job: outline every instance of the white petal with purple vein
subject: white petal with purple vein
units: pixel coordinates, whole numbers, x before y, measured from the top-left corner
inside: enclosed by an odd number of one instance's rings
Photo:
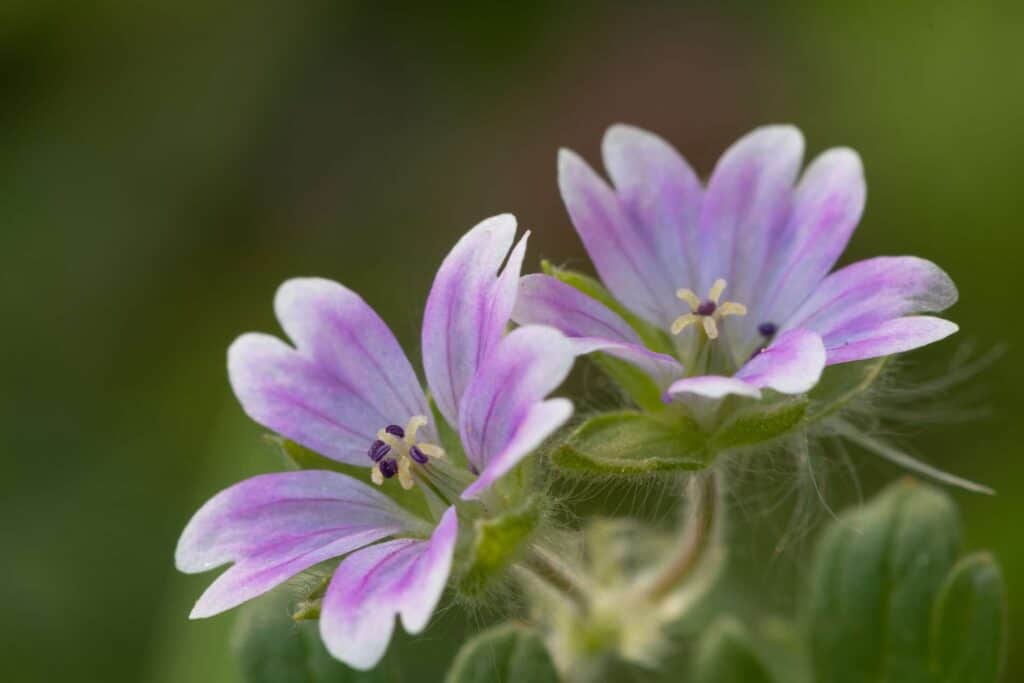
[[[897,319],[918,313],[941,311],[955,303],[957,296],[955,285],[945,272],[929,261],[914,257],[878,257],[852,264],[826,277],[814,292],[786,322],[784,328],[799,327],[815,331],[823,338],[828,354],[828,364],[868,358],[895,352],[886,349],[908,350],[940,339],[957,330],[951,322],[941,326],[929,318],[921,322],[894,323]],[[873,337],[893,340],[874,346],[866,342]],[[859,350],[855,352],[849,348],[856,344]]]
[[[324,597],[320,622],[321,637],[331,654],[355,669],[366,670],[373,668],[382,658],[393,633],[395,617],[399,614],[407,633],[416,634],[425,628],[442,594],[449,575],[458,531],[458,523],[455,507],[449,507],[429,540],[401,539],[380,544],[353,553],[339,565]]]
[[[365,484],[345,475],[327,471],[306,470],[255,476],[218,493],[197,511],[181,535],[175,554],[176,568],[187,573],[203,572],[229,562],[236,563],[212,584],[196,604],[192,618],[207,617],[231,608],[268,590],[309,567],[390,535],[422,531],[424,523],[398,507],[392,500]]]
[[[769,388],[784,394],[798,394],[807,392],[816,385],[825,366],[826,358],[825,347],[820,337],[813,332],[801,329],[793,329],[781,334],[766,348],[755,355],[734,376],[760,389]]]
[[[699,220],[699,250],[700,280],[698,286],[688,285],[696,291],[707,291],[718,277],[729,281],[728,298],[745,304],[753,298],[765,263],[775,248],[777,235],[784,230],[792,206],[793,184],[800,167],[804,145],[802,135],[794,126],[775,125],[759,128],[743,137],[725,152],[717,164],[708,183]]]
[[[425,373],[433,397],[441,412],[451,425],[457,425],[459,403],[478,366],[502,337],[512,311],[528,234],[523,237],[510,255],[516,228],[515,216],[503,214],[483,221],[464,235],[447,256],[438,271],[426,304],[421,338]],[[507,264],[499,271],[507,256]]]
[[[460,435],[468,458],[474,467],[481,472],[499,457],[505,472],[512,457],[505,452],[526,443],[519,430],[537,426],[528,420],[534,408],[567,377],[575,358],[572,347],[566,337],[553,328],[542,326],[524,326],[516,329],[506,336],[481,367],[463,397],[459,422]],[[556,404],[548,407],[551,412],[564,411]],[[517,453],[515,459],[521,458],[526,453]]]

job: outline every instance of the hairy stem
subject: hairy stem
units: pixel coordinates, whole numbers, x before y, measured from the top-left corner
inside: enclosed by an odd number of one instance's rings
[[[705,474],[696,476],[688,482],[688,489],[691,499],[684,531],[679,544],[674,554],[656,576],[645,592],[648,598],[654,601],[660,600],[689,577],[699,564],[711,542],[716,518],[719,513],[719,499],[716,476],[711,471]]]
[[[524,567],[532,574],[554,589],[558,591],[574,603],[584,613],[588,611],[588,603],[585,592],[578,579],[571,570],[544,550],[535,546],[527,554],[523,560]]]

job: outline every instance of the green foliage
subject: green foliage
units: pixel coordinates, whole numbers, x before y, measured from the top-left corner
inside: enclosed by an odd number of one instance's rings
[[[523,544],[531,535],[541,519],[541,501],[539,496],[532,496],[519,506],[495,517],[477,519],[474,526],[475,535],[468,560],[468,569],[459,583],[460,591],[470,596],[478,594],[495,580],[518,554]]]
[[[720,618],[701,639],[698,645],[694,668],[694,683],[770,683],[774,680],[757,655],[747,631],[739,621],[733,618]]]
[[[1001,582],[995,566],[974,560],[953,568],[962,542],[957,514],[951,500],[939,490],[907,480],[891,486],[868,505],[844,514],[827,531],[819,549],[813,580],[809,636],[816,682],[823,683],[859,683],[866,680],[906,683],[934,683],[938,681],[996,681],[1002,639]]]
[[[641,476],[658,472],[701,469],[707,466],[704,436],[693,422],[665,419],[638,412],[624,411],[599,415],[588,420],[570,435],[567,441],[551,454],[552,462],[563,471],[585,475]]]
[[[277,591],[245,606],[235,628],[233,647],[243,680],[247,683],[383,683],[389,679],[382,668],[367,672],[355,671],[331,657],[320,640],[317,623],[308,622],[296,623],[288,617],[287,601],[283,591]]]
[[[987,683],[998,680],[1005,655],[1007,611],[1006,592],[1000,568],[988,553],[977,553],[964,558],[953,568],[939,594],[932,620],[932,664],[942,683]]]
[[[447,683],[517,683],[521,681],[533,683],[557,683],[559,677],[549,654],[541,639],[534,631],[515,624],[503,624],[485,631],[468,641],[461,649],[445,679]]]

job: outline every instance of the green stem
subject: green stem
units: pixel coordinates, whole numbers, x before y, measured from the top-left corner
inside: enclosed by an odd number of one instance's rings
[[[579,610],[585,614],[588,610],[588,603],[585,592],[581,586],[580,582],[570,569],[541,549],[535,546],[527,553],[522,562],[525,569],[551,587],[561,593],[576,605]]]
[[[645,591],[648,598],[656,602],[663,598],[689,577],[698,566],[713,538],[716,519],[720,515],[719,507],[720,503],[716,476],[712,471],[705,474],[696,476],[687,483],[691,499],[684,531],[676,551]]]

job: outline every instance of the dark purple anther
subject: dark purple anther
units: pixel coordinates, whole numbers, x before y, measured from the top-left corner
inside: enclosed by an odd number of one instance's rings
[[[758,325],[758,331],[763,337],[769,338],[775,335],[777,331],[777,326],[773,323],[769,322],[765,322]]]
[[[717,304],[712,301],[706,301],[701,303],[696,310],[696,314],[703,316],[710,316],[715,312],[717,308]]]
[[[404,438],[405,434],[404,429],[397,425],[388,425],[385,429],[386,432],[399,438]]]
[[[428,457],[419,447],[414,445],[409,451],[410,457],[418,463],[423,464],[428,463]]]
[[[389,453],[391,449],[388,444],[380,440],[375,440],[371,445],[368,451],[368,456],[375,462],[379,462],[383,457]]]
[[[379,466],[382,476],[387,479],[393,477],[397,472],[398,468],[396,460],[391,458],[380,461]]]

